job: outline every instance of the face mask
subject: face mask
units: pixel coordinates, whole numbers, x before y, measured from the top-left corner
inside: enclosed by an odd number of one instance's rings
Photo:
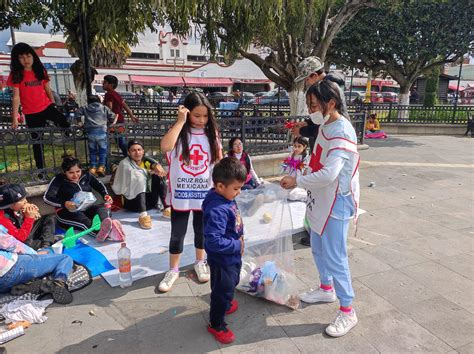
[[[322,112],[318,111],[317,112],[311,113],[309,115],[312,122],[317,125],[321,125],[325,123],[329,120],[330,116],[328,113],[326,116],[323,116]]]

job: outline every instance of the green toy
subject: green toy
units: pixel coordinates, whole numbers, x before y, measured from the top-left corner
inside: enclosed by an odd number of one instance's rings
[[[67,230],[65,234],[65,236],[62,242],[65,248],[71,248],[75,246],[76,242],[79,238],[88,234],[93,231],[99,231],[101,226],[101,221],[98,215],[96,215],[93,219],[91,228],[88,229],[80,232],[76,234],[74,232],[74,228],[72,227]]]

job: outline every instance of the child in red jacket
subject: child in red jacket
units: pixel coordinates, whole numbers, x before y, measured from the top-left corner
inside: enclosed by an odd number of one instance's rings
[[[2,225],[7,229],[9,234],[32,248],[36,250],[49,247],[55,242],[55,222],[54,215],[41,216],[36,205],[28,203],[26,199],[26,190],[21,184],[7,184],[0,187],[0,225]]]

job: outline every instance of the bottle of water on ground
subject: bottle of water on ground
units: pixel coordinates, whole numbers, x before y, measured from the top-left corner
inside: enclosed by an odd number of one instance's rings
[[[119,270],[120,273],[119,276],[120,287],[123,288],[128,287],[132,285],[131,264],[131,253],[130,249],[126,247],[126,243],[122,243],[120,248],[118,252]]]

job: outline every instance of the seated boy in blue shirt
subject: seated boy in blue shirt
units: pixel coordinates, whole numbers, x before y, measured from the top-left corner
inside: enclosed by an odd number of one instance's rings
[[[244,248],[243,225],[239,210],[234,199],[239,195],[247,174],[245,167],[236,159],[232,157],[226,157],[214,166],[212,175],[214,186],[207,195],[202,204],[204,227],[205,249],[207,253],[207,259],[210,269],[211,296],[210,313],[210,323],[207,331],[214,335],[216,340],[225,344],[232,343],[235,339],[234,333],[227,326],[224,320],[225,315],[235,312],[238,307],[237,301],[233,300],[235,288],[239,282],[240,271],[242,262],[241,258]]]

